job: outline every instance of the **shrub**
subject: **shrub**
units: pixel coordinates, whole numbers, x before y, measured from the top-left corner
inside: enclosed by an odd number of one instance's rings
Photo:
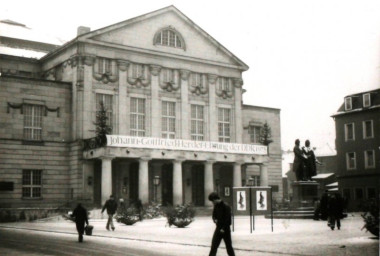
[[[194,220],[195,212],[194,208],[190,205],[178,205],[175,207],[171,207],[171,206],[166,208],[165,213],[169,227],[173,225],[180,228],[183,228],[189,225]]]
[[[371,233],[376,236],[379,237],[379,205],[376,199],[374,199],[367,202],[363,204],[363,209],[365,213],[361,215],[365,223],[362,229],[364,229],[364,228]]]
[[[143,218],[145,219],[149,219],[158,218],[164,215],[163,213],[162,206],[162,205],[157,203],[151,202],[150,204],[145,206],[143,210]]]
[[[137,209],[133,206],[126,208],[119,208],[117,213],[115,217],[116,221],[127,225],[132,225],[140,220],[139,213]]]

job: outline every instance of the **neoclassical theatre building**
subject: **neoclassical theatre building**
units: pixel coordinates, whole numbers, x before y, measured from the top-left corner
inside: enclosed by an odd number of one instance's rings
[[[172,5],[171,6],[93,31],[85,27],[79,27],[77,37],[65,44],[37,41],[26,26],[10,20],[3,20],[0,24],[5,32],[0,35],[0,207],[55,207],[71,201],[86,200],[100,206],[112,193],[116,198],[129,202],[141,199],[143,203],[156,202],[164,204],[178,204],[191,203],[197,206],[210,206],[206,196],[213,191],[218,191],[225,201],[232,203],[232,187],[251,185],[272,186],[274,197],[279,200],[282,194],[281,176],[280,109],[246,105],[242,103],[243,85],[242,74],[249,67]],[[112,131],[107,137],[107,145],[97,145],[94,141],[96,116],[102,101],[104,105]],[[260,132],[264,123],[268,123],[271,129],[273,141],[268,147],[260,144]],[[245,85],[247,90],[254,90],[253,85]]]

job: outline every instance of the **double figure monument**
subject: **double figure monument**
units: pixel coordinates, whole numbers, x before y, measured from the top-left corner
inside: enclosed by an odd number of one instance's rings
[[[321,163],[316,159],[313,149],[310,146],[310,140],[305,140],[305,144],[301,149],[300,144],[300,140],[296,139],[294,148],[293,149],[294,154],[293,171],[296,177],[296,181],[292,183],[293,191],[293,197],[291,203],[291,207],[294,208],[310,207],[313,206],[315,199],[318,198],[318,188],[319,184],[315,181],[312,181],[312,177],[316,175],[316,165]]]

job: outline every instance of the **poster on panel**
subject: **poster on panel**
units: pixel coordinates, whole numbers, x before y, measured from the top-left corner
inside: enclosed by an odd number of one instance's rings
[[[259,215],[270,214],[271,212],[271,205],[272,201],[271,188],[269,187],[251,187],[251,191],[252,209],[254,215]]]
[[[245,187],[234,187],[233,190],[233,211],[234,215],[250,215],[250,195],[249,188]]]

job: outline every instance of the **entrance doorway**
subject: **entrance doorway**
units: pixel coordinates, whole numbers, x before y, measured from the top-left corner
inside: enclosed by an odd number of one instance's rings
[[[169,163],[162,165],[162,205],[166,206],[171,205],[173,205],[173,164]]]
[[[191,166],[191,175],[192,183],[191,181],[192,187],[192,201],[195,206],[204,206],[205,202],[204,201],[204,165],[200,164],[196,164]]]
[[[130,202],[137,202],[138,198],[138,184],[139,168],[139,164],[138,162],[134,162],[130,164],[129,171],[129,185],[128,183],[129,191],[129,196]]]

